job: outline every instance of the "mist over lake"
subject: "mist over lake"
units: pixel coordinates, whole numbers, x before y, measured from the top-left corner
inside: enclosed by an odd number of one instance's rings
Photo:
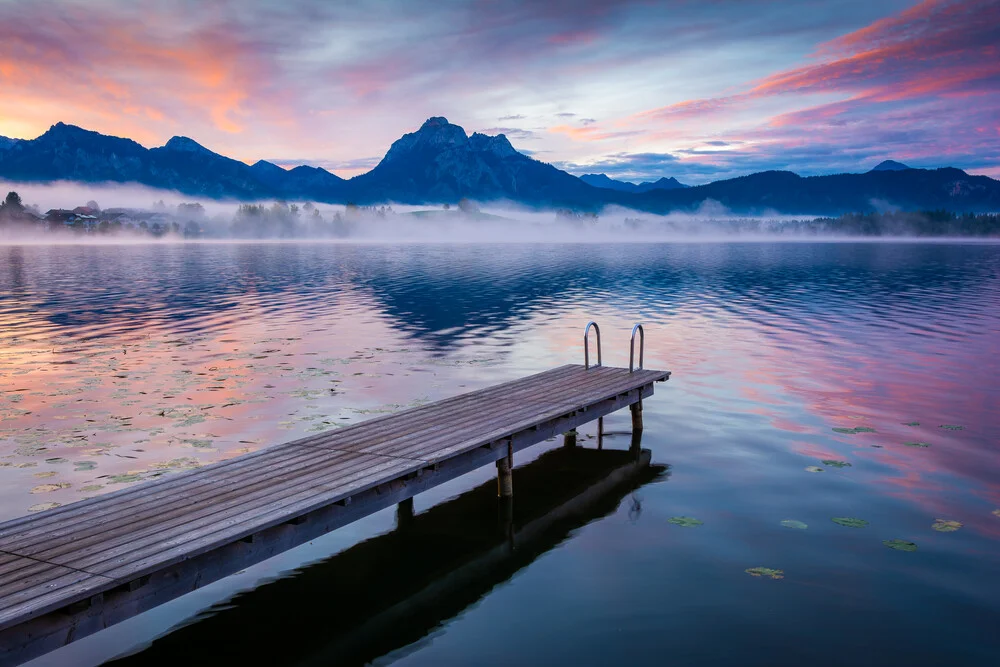
[[[956,243],[347,244],[222,243],[0,246],[0,520],[41,514],[55,507],[569,363],[582,363],[582,327],[591,318],[601,323],[605,364],[628,366],[628,332],[636,321],[646,326],[645,366],[675,373],[645,404],[642,441],[657,469],[523,558],[515,570],[459,601],[440,606],[417,636],[388,634],[364,656],[381,664],[656,664],[698,657],[698,664],[989,664],[1000,649],[995,633],[1000,496],[998,355],[1000,351],[1000,244]],[[142,648],[127,662],[226,661],[239,654],[299,665],[323,653],[332,636],[303,620],[309,641],[291,642],[274,633],[273,609],[305,615],[316,601],[280,593],[282,584],[394,529],[395,514],[389,509],[35,661],[37,665],[94,664]],[[495,477],[487,467],[416,497],[417,516]],[[606,417],[604,448],[629,449],[628,413]],[[562,445],[555,440],[517,455],[521,467]],[[595,447],[595,423],[580,430],[584,447]],[[459,541],[465,529],[455,522],[440,538]]]

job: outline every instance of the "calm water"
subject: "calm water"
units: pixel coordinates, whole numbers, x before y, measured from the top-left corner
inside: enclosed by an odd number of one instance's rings
[[[753,244],[483,246],[253,244],[0,248],[0,520],[36,512],[272,444],[580,360],[582,326],[591,318],[603,326],[605,364],[627,365],[629,328],[638,320],[647,326],[646,366],[675,371],[646,404],[642,447],[651,449],[652,469],[591,499],[562,476],[516,506],[550,520],[552,503],[585,505],[572,519],[556,518],[499,562],[479,566],[474,577],[453,579],[461,564],[478,562],[483,546],[470,537],[495,518],[473,490],[494,474],[484,469],[416,498],[417,519],[453,551],[437,570],[427,564],[424,585],[453,586],[411,616],[338,635],[323,618],[353,593],[376,610],[381,599],[398,610],[414,591],[385,591],[374,563],[426,549],[426,533],[400,533],[390,509],[41,659],[37,665],[96,664],[123,655],[127,664],[175,663],[193,657],[226,665],[233,655],[266,656],[275,664],[334,664],[337,655],[384,664],[988,665],[1000,656],[1000,361],[1000,246],[947,244]],[[523,475],[546,479],[555,442],[523,453]],[[628,449],[628,411],[606,419],[607,448]],[[748,575],[755,566],[784,571],[781,580]],[[914,543],[916,552],[887,548],[889,539]],[[937,519],[961,523],[959,530],[935,530]],[[864,519],[862,527],[840,526],[833,518]],[[701,525],[671,523],[674,517],[695,517]]]

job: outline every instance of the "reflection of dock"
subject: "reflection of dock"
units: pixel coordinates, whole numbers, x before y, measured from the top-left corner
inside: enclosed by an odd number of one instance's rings
[[[0,524],[0,662],[5,664],[25,660],[112,625],[386,507],[406,501],[421,492],[496,461],[500,495],[509,499],[514,452],[631,405],[634,429],[641,430],[641,400],[652,395],[654,382],[668,379],[668,372],[644,370],[634,370],[601,366],[599,341],[597,366],[569,366],[263,450],[234,459],[45,512]]]
[[[297,574],[237,596],[215,613],[161,638],[148,649],[115,664],[179,664],[193,654],[202,662],[226,664],[362,664],[419,640],[565,539],[572,530],[614,511],[626,494],[665,471],[663,466],[649,466],[650,451],[639,451],[636,437],[632,451],[567,448],[552,450],[513,473],[519,497],[510,514],[501,511],[499,525],[492,519],[497,516],[496,486],[487,483],[413,517],[401,516],[397,529],[356,545]]]

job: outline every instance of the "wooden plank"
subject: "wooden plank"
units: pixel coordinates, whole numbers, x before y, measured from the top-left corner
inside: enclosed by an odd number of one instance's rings
[[[470,413],[452,413],[444,416],[443,420],[423,422],[420,433],[406,440],[384,439],[370,439],[363,443],[353,442],[345,443],[335,440],[326,442],[305,440],[298,443],[305,445],[393,455],[410,458],[429,459],[422,454],[414,454],[415,446],[440,435],[436,429],[446,427],[450,432],[480,428],[490,422],[508,418],[515,412],[520,416],[532,414],[538,410],[538,406],[563,400],[567,406],[577,403],[577,395],[590,388],[606,384],[610,378],[603,373],[612,369],[582,371],[582,367],[578,367],[580,372],[571,376],[561,388],[542,387],[527,396],[520,397],[522,402],[511,400],[500,400],[476,407]]]
[[[350,480],[356,475],[377,467],[385,469],[387,461],[391,468],[409,471],[418,468],[420,464],[362,454],[331,451],[306,450],[306,456],[299,459],[294,466],[287,466],[278,471],[261,469],[224,487],[216,494],[194,498],[179,498],[172,504],[151,506],[142,513],[121,514],[96,520],[84,519],[72,529],[49,535],[30,547],[23,547],[19,553],[74,567],[84,567],[69,558],[91,553],[93,548],[108,549],[123,541],[140,541],[147,536],[161,538],[171,534],[175,527],[187,530],[211,521],[225,519],[226,511],[234,507],[246,511],[277,502],[286,494],[295,493],[300,487],[315,488],[322,483],[332,491],[339,480],[345,480],[344,496],[350,492]],[[330,502],[337,501],[339,497],[331,497]]]
[[[120,513],[127,513],[137,522],[143,517],[142,509],[152,510],[159,516],[164,509],[163,498],[180,498],[180,502],[189,505],[204,502],[203,492],[217,494],[219,486],[216,479],[207,474],[215,469],[211,466],[201,469],[202,475],[191,476],[187,485],[162,489],[147,496],[141,493],[130,494],[131,501],[121,506],[106,502],[99,513],[88,513],[86,519],[111,518]],[[385,442],[365,453],[421,458],[404,451],[399,451],[400,447],[414,447],[428,438],[439,438],[444,433],[444,446],[455,446],[447,440],[460,434],[459,426],[466,430],[479,427],[500,418],[486,410],[483,417],[470,418],[463,416],[453,416],[445,425],[437,424],[438,429],[427,430],[423,438],[417,437],[398,445],[393,441]],[[0,549],[28,553],[37,543],[28,538],[51,538],[79,529],[76,525],[59,530],[50,527],[51,522],[45,522],[31,535],[11,536],[7,539],[0,538]],[[303,460],[301,454],[291,455],[281,451],[284,461],[275,468],[269,463],[268,470],[278,473],[283,467]],[[230,486],[240,484],[255,473],[251,470],[239,470],[239,476],[226,483]],[[601,376],[591,375],[586,378],[587,382],[581,389],[604,381]],[[534,404],[518,409],[523,413],[531,414],[538,408]],[[259,467],[263,462],[259,457],[253,463]],[[446,426],[448,430],[441,431],[440,426]],[[277,459],[277,455],[265,458]],[[464,442],[467,438],[463,437],[459,442]],[[143,487],[137,487],[136,491],[141,491]],[[422,457],[430,462],[432,458]],[[424,451],[434,451],[425,447]],[[605,369],[605,373],[614,369]],[[353,451],[352,447],[344,451]],[[227,467],[228,472],[234,472]],[[567,390],[571,394],[576,392]]]
[[[160,577],[175,568],[188,567],[224,553],[244,559],[267,557],[322,528],[330,529],[506,455],[507,444],[515,451],[652,395],[652,382],[668,378],[669,373],[571,365],[295,441],[74,504],[0,525],[0,630],[125,585],[141,577]],[[244,538],[270,535],[267,549],[240,544]],[[322,516],[321,524],[288,524],[292,518]],[[211,567],[217,578],[230,571],[226,562]],[[186,588],[163,580],[162,586],[178,595]],[[361,506],[339,505],[356,496]],[[146,607],[124,605],[135,613]],[[192,587],[202,586],[199,572]],[[142,599],[161,599],[147,592]]]
[[[40,517],[26,517],[0,526],[0,545],[5,544],[4,537],[19,525],[29,522],[39,528],[57,523],[74,515],[78,516],[97,502],[105,506],[114,499],[142,495],[150,502],[175,493],[191,493],[193,486],[204,482],[209,471],[222,473],[251,465],[264,458],[273,459],[286,454],[275,451],[277,447],[269,447],[263,450],[196,470],[173,474],[168,478],[142,483],[144,484],[51,510]],[[339,436],[349,430],[361,430],[362,435],[370,427],[403,414],[398,413],[377,418],[349,427],[287,443],[278,447],[306,443],[330,435]],[[558,369],[499,386],[531,385],[528,380],[542,376],[549,381],[574,370],[574,366],[565,366]],[[476,395],[487,395],[485,389],[456,397],[456,399]],[[422,406],[407,411],[411,416],[431,406]],[[123,505],[113,511],[130,510],[135,505]],[[168,486],[162,493],[158,493],[159,487]],[[41,521],[31,521],[32,518],[41,518]],[[190,486],[183,485],[190,480]],[[452,402],[448,399],[440,403]]]
[[[391,414],[378,416],[360,423],[279,445],[270,447],[232,459],[193,470],[174,473],[161,479],[144,482],[139,486],[131,487],[47,511],[42,515],[27,516],[12,520],[0,525],[0,543],[11,530],[29,522],[34,526],[42,526],[60,522],[62,518],[78,514],[96,504],[104,504],[113,499],[141,493],[152,498],[156,488],[166,485],[171,487],[168,493],[182,490],[181,481],[188,478],[203,479],[206,470],[218,471],[233,470],[249,464],[260,458],[269,458],[282,455],[274,451],[279,447],[319,440],[333,435],[343,437],[350,432],[360,429],[365,431],[384,422],[407,424],[405,419],[425,412],[432,408],[444,408],[509,391],[515,394],[523,387],[531,389],[539,382],[558,382],[560,376],[573,372],[578,367],[567,365],[532,376],[515,380],[473,392],[469,392],[425,406],[420,406]]]

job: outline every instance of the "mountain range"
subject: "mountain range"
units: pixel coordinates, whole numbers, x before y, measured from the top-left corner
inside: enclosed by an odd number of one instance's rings
[[[672,178],[663,177],[654,182],[645,182],[637,184],[612,179],[605,174],[586,174],[579,177],[584,182],[595,187],[609,189],[624,192],[647,192],[653,190],[669,190],[689,187]]]
[[[287,170],[264,160],[251,165],[215,153],[187,137],[173,137],[164,146],[148,149],[129,139],[108,136],[59,122],[34,140],[0,138],[0,178],[18,182],[136,183],[198,197],[247,201],[282,199],[337,203],[376,204],[390,202],[408,204],[453,203],[465,198],[481,201],[510,201],[533,207],[558,207],[591,212],[612,204],[655,213],[697,210],[711,199],[735,213],[773,213],[832,215],[897,207],[905,210],[1000,211],[1000,182],[984,176],[972,176],[957,168],[915,169],[889,159],[866,173],[803,177],[788,171],[769,171],[688,188],[671,177],[637,185],[614,180],[603,174],[573,175],[516,151],[504,135],[468,134],[442,117],[432,117],[416,130],[395,141],[379,164],[368,172],[346,180],[320,167],[300,166]]]

